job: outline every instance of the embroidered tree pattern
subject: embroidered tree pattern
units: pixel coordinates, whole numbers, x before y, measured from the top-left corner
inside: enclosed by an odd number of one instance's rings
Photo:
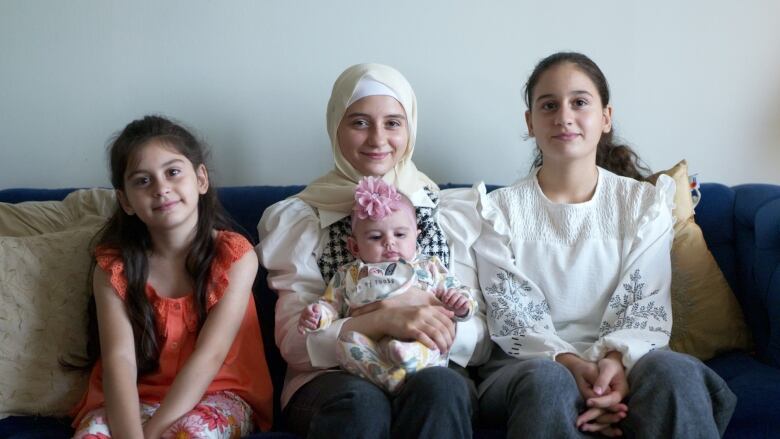
[[[534,322],[542,321],[551,311],[546,300],[539,302],[532,299],[528,294],[532,289],[527,281],[518,279],[513,275],[502,269],[496,276],[498,280],[484,290],[486,301],[488,305],[490,319],[500,326],[500,333],[492,336],[519,335],[525,335]]]
[[[631,283],[623,283],[624,293],[616,293],[610,298],[609,308],[616,310],[616,319],[611,323],[603,320],[599,329],[601,337],[622,329],[646,329],[652,332],[662,332],[669,336],[670,332],[662,327],[648,326],[650,319],[667,322],[668,315],[665,306],[656,304],[652,300],[642,303],[641,301],[658,293],[657,289],[648,294],[643,293],[646,284],[640,282],[642,277],[638,268],[630,276]]]

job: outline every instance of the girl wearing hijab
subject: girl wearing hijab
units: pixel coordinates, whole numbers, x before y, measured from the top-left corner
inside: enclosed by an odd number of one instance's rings
[[[438,257],[467,287],[478,285],[470,247],[480,233],[480,220],[476,210],[479,194],[475,189],[440,190],[426,175],[418,171],[411,159],[415,145],[417,121],[416,96],[406,79],[392,67],[376,64],[357,64],[346,69],[335,82],[327,110],[327,126],[334,158],[334,169],[307,186],[304,191],[266,209],[257,228],[261,239],[257,249],[261,263],[268,269],[268,284],[279,296],[276,308],[276,342],[288,366],[281,402],[289,430],[310,438],[440,437],[457,438],[472,437],[471,418],[476,394],[462,367],[486,361],[490,347],[483,312],[464,322],[453,322],[453,315],[433,294],[414,288],[401,296],[354,310],[350,317],[336,320],[325,330],[301,334],[297,329],[299,313],[308,305],[320,299],[337,268],[353,259],[345,243],[350,233],[350,219],[356,185],[363,176],[381,177],[411,200],[417,211],[419,253]],[[376,340],[388,336],[399,339],[416,340],[449,355],[451,367],[430,367],[413,375],[398,394],[390,395],[368,381],[338,369],[337,344],[340,333],[356,331]]]

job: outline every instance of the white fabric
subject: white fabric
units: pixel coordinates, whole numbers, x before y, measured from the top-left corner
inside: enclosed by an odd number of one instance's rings
[[[345,106],[348,107],[360,99],[370,96],[389,96],[394,98],[400,102],[398,95],[391,89],[385,85],[369,77],[362,77],[358,83],[352,95]]]
[[[481,209],[485,221],[481,237],[475,246],[480,284],[487,307],[488,326],[492,339],[509,355],[522,359],[542,357],[553,359],[560,353],[574,353],[589,361],[597,361],[613,350],[621,352],[627,370],[647,352],[667,346],[672,325],[670,289],[671,273],[670,252],[673,236],[673,218],[671,212],[675,189],[674,182],[663,175],[656,186],[615,175],[599,168],[599,178],[594,196],[588,202],[577,204],[557,204],[548,200],[539,187],[535,173],[513,186],[493,191]]]
[[[289,198],[273,205],[266,209],[258,225],[260,240],[257,249],[261,264],[268,270],[268,285],[280,296],[276,306],[275,335],[277,345],[288,366],[282,397],[282,406],[286,405],[292,395],[303,385],[329,368],[338,367],[336,352],[337,338],[346,319],[337,320],[325,330],[302,336],[297,329],[298,319],[303,308],[321,298],[326,286],[317,264],[328,238],[328,227],[322,225],[319,216],[337,216],[332,213],[318,211],[298,198]],[[471,288],[477,288],[475,261],[470,249],[480,233],[481,221],[476,209],[479,193],[476,188],[447,190],[440,192],[439,222],[449,242],[452,259],[450,270],[463,284]],[[478,311],[469,321],[457,323],[457,334],[449,358],[458,365],[479,364],[487,360],[491,345],[485,326],[484,304],[477,293]],[[420,198],[416,193],[411,199]]]

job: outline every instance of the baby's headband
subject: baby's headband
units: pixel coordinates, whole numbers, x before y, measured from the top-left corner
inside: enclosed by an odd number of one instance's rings
[[[396,191],[395,187],[385,182],[382,178],[368,176],[362,178],[358,184],[355,193],[355,203],[354,210],[360,220],[369,218],[373,221],[378,221],[397,210],[401,207],[401,195]]]
[[[371,96],[389,96],[394,98],[400,102],[400,100],[394,91],[383,83],[379,82],[368,76],[365,76],[359,80],[352,95],[348,101],[346,107],[349,107],[351,104],[364,97]]]

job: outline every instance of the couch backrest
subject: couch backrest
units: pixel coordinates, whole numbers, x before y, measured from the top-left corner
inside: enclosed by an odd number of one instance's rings
[[[740,302],[748,324],[753,333],[758,355],[776,366],[780,366],[780,185],[752,184],[730,187],[715,183],[706,183],[701,186],[702,198],[696,209],[696,221],[700,226],[709,247]],[[265,208],[302,190],[304,186],[246,186],[219,188],[219,197],[225,207],[238,223],[257,242],[256,226]],[[265,281],[265,272],[261,269],[255,285],[256,300],[261,321],[266,352],[277,392],[281,390],[285,366],[274,343],[273,334],[275,295],[269,290]],[[8,189],[0,191],[0,202],[13,202],[58,199],[64,198],[71,189]],[[464,185],[448,184],[441,187],[458,187]]]
[[[735,212],[734,216],[736,243],[735,249],[738,263],[737,272],[743,301],[742,305],[755,339],[757,353],[764,360],[775,366],[780,367],[780,185],[749,184],[735,187]]]

